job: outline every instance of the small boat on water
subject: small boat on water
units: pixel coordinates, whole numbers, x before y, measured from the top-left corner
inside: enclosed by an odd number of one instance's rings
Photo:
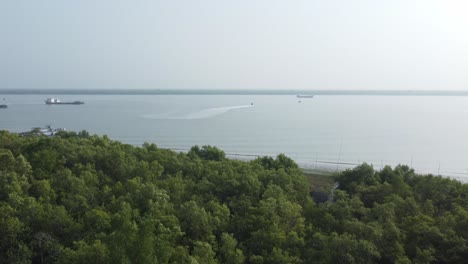
[[[312,98],[315,96],[313,95],[299,95],[301,94],[297,95],[297,98]]]
[[[8,103],[7,105],[6,101],[4,97],[3,100],[2,104],[0,104],[0,109],[3,108],[3,109],[8,108]]]
[[[47,98],[47,100],[45,102],[46,104],[51,105],[80,105],[85,103],[81,101],[66,102],[63,102],[56,98]]]
[[[49,125],[44,126],[46,127],[35,127],[30,130],[32,131],[24,132],[20,133],[20,135],[25,136],[38,135],[49,136],[53,136],[57,134],[58,132],[62,131],[66,131],[66,129],[64,128],[53,128]]]

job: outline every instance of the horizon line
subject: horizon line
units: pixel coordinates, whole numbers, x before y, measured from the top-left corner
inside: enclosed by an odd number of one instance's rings
[[[396,89],[388,90],[364,89],[312,89],[236,89],[156,89],[127,89],[95,88],[65,89],[67,88],[41,89],[24,88],[18,89],[7,88],[5,89],[0,89],[0,94],[29,94],[33,95],[50,94],[67,94],[122,95],[296,95],[300,94],[319,95],[408,95],[431,96],[468,96],[468,90],[400,90]]]

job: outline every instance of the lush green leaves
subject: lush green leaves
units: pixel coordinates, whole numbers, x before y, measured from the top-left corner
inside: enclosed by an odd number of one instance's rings
[[[138,148],[86,133],[62,132],[51,138],[39,136],[23,137],[0,130],[0,263],[289,263],[462,263],[468,256],[468,185],[446,178],[416,175],[408,166],[386,167],[378,172],[371,165],[365,164],[335,175],[340,187],[333,191],[326,189],[312,191],[305,177],[294,161],[282,154],[275,158],[263,157],[247,162],[226,159],[224,151],[212,146],[194,147],[187,153],[177,153],[148,143]],[[311,194],[320,204],[313,203]]]

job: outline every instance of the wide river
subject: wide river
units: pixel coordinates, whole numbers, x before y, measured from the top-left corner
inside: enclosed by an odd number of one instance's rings
[[[275,155],[283,152],[305,167],[335,169],[365,162],[373,164],[377,169],[384,165],[408,164],[420,172],[446,175],[465,181],[468,177],[468,97],[446,96],[319,96],[299,99],[292,95],[59,95],[62,101],[85,100],[85,105],[46,105],[44,101],[48,95],[7,95],[8,109],[0,109],[0,129],[15,132],[27,131],[34,127],[49,125],[75,131],[86,130],[93,134],[106,135],[113,139],[138,146],[145,142],[154,143],[161,147],[184,151],[195,145],[213,145],[238,158],[248,158],[252,155]]]

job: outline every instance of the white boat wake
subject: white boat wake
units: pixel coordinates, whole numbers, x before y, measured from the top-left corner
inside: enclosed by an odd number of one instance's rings
[[[210,108],[204,109],[196,112],[190,113],[187,115],[172,115],[168,114],[158,115],[151,115],[153,114],[143,116],[144,118],[155,119],[187,119],[191,120],[196,119],[205,119],[210,118],[221,115],[229,111],[239,109],[246,108],[250,108],[254,106],[252,105],[240,105],[238,106],[220,107]]]
[[[254,106],[252,105],[239,105],[241,106],[222,107],[210,108],[206,109],[193,113],[190,114],[186,116],[186,119],[204,119],[213,117],[218,116],[232,110],[244,108],[249,108]]]

